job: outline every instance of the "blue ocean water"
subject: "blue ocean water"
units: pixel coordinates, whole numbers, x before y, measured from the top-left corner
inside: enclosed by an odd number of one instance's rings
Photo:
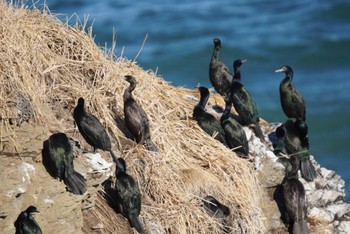
[[[181,0],[171,1],[152,0],[146,1],[107,0],[102,1],[84,0],[46,0],[47,4],[52,13],[59,13],[58,17],[64,20],[75,12],[83,22],[84,16],[89,16],[89,25],[93,24],[93,32],[97,44],[111,46],[114,31],[117,39],[116,54],[132,59],[136,57],[146,36],[147,40],[137,60],[138,64],[145,69],[157,70],[158,74],[174,85],[193,88],[199,83],[209,88],[208,67],[213,48],[212,38],[219,37],[222,42],[222,60],[230,67],[233,60],[239,58],[249,59],[242,67],[242,81],[255,99],[262,117],[270,122],[281,122],[285,120],[280,104],[278,86],[284,75],[273,71],[285,63],[294,69],[294,83],[304,97],[307,108],[307,120],[312,153],[323,167],[334,170],[343,177],[347,184],[346,193],[350,195],[350,142],[349,138],[350,124],[350,2],[343,0],[297,0],[293,1],[251,0],[223,0],[218,2],[209,0],[193,1]],[[76,22],[76,18],[70,20],[71,25]]]

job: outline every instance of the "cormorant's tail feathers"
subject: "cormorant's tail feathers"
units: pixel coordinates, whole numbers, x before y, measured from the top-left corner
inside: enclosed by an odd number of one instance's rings
[[[314,180],[317,176],[316,170],[315,169],[313,165],[310,160],[311,159],[309,159],[301,161],[301,169],[300,167],[302,177],[307,181],[310,182]]]
[[[264,136],[261,128],[258,122],[256,122],[255,125],[255,133],[258,138],[260,138],[261,142],[265,142]]]
[[[309,234],[309,232],[306,222],[304,221],[297,222],[295,221],[293,225],[293,232],[291,233],[296,234]]]
[[[85,193],[87,191],[86,186],[86,181],[84,177],[80,174],[78,172],[74,171],[74,173],[66,178],[65,179],[64,181],[67,187],[68,188],[66,189],[74,194],[81,195]]]
[[[144,141],[144,144],[147,150],[155,152],[158,152],[158,148],[153,142],[151,139],[148,139]]]
[[[143,234],[144,232],[143,228],[137,216],[135,215],[134,215],[130,217],[129,221],[132,227],[134,227],[138,232]]]

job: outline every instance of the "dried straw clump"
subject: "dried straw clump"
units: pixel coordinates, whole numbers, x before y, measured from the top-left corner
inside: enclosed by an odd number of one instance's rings
[[[191,118],[193,108],[196,102],[185,97],[194,94],[198,97],[197,92],[182,88],[173,87],[150,71],[146,72],[135,63],[123,58],[114,59],[110,56],[104,54],[91,38],[91,27],[87,35],[83,26],[70,27],[56,20],[46,8],[42,11],[35,9],[16,8],[3,2],[0,5],[0,83],[0,111],[2,128],[11,129],[27,120],[32,124],[44,126],[51,132],[62,131],[77,139],[87,147],[85,142],[77,131],[73,124],[72,111],[79,97],[85,97],[88,108],[107,128],[114,144],[112,149],[120,151],[119,155],[126,159],[129,173],[139,182],[143,201],[140,219],[145,229],[151,233],[161,232],[176,233],[220,233],[222,229],[222,222],[208,216],[202,205],[202,199],[207,195],[212,195],[232,210],[228,222],[233,234],[243,230],[249,233],[261,233],[265,231],[263,216],[258,206],[260,197],[260,188],[251,165],[248,161],[240,158],[221,144],[203,132]],[[159,153],[151,153],[128,139],[123,120],[123,93],[128,84],[123,78],[127,74],[136,77],[138,84],[133,95],[149,115],[153,140],[160,149]],[[106,209],[101,209],[106,203],[101,200],[94,209],[95,216],[100,218],[105,227],[116,224],[110,217],[118,216],[114,212],[106,214]],[[23,109],[17,97],[22,97],[30,111]],[[113,233],[119,233],[117,228]]]

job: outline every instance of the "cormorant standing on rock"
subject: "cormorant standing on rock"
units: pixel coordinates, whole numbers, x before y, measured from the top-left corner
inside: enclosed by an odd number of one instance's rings
[[[63,133],[56,133],[51,135],[48,140],[44,141],[43,146],[42,154],[43,160],[43,164],[51,176],[63,180],[67,187],[67,190],[75,194],[80,195],[86,193],[86,187],[85,178],[80,174],[74,170],[73,159],[73,153],[71,145],[67,136]]]
[[[25,211],[21,212],[17,219],[14,223],[15,229],[16,227],[16,234],[40,234],[43,232],[42,231],[38,224],[35,220],[31,213],[38,212],[37,208],[33,206],[29,206]]]
[[[129,175],[126,172],[126,164],[124,158],[118,158],[116,165],[116,182],[115,187],[117,202],[117,209],[122,215],[128,219],[132,227],[133,227],[140,233],[144,232],[141,224],[138,218],[141,210],[141,196],[137,182]]]
[[[200,93],[200,100],[198,104],[194,107],[193,113],[193,117],[197,122],[200,127],[208,134],[211,136],[217,135],[214,138],[222,143],[227,146],[227,143],[225,139],[225,133],[219,121],[211,114],[205,111],[205,107],[208,101],[209,97],[209,91],[207,88],[203,87],[198,87],[198,89]]]
[[[299,119],[287,119],[279,128],[284,128],[285,134],[284,141],[287,152],[300,161],[300,169],[302,177],[308,182],[312,181],[316,178],[317,174],[315,169],[313,165],[310,160],[309,145],[309,141],[307,135],[308,129],[306,124],[303,120]]]
[[[307,234],[309,233],[307,225],[305,220],[306,218],[306,205],[305,190],[303,185],[298,179],[297,173],[299,166],[299,162],[297,158],[291,157],[289,161],[290,165],[286,169],[286,174],[283,182],[282,183],[282,188],[284,204],[288,215],[293,221],[293,234]]]
[[[247,159],[249,151],[248,141],[245,132],[240,124],[234,119],[230,117],[231,110],[232,106],[232,102],[231,97],[227,97],[225,98],[225,102],[226,104],[225,109],[220,119],[221,123],[222,126],[225,132],[226,141],[230,149],[232,149],[240,146],[241,147],[234,150],[241,156]]]
[[[259,124],[259,116],[255,101],[247,90],[240,81],[240,67],[243,63],[243,60],[237,60],[233,62],[234,74],[234,79],[232,80],[231,89],[233,104],[235,109],[239,115],[240,119],[241,119],[243,124],[246,125],[254,124],[255,128],[256,136],[259,137],[262,142],[264,142],[264,136],[262,132],[261,128]]]
[[[158,149],[151,139],[151,137],[149,125],[149,121],[146,113],[141,106],[137,103],[133,97],[132,93],[136,86],[136,81],[134,77],[129,75],[125,75],[125,80],[130,83],[129,87],[125,90],[123,98],[124,100],[124,110],[125,122],[128,129],[132,134],[135,138],[137,143],[143,143],[149,151],[158,151]]]
[[[78,103],[74,110],[73,116],[76,123],[81,134],[88,144],[94,148],[94,152],[98,148],[105,151],[109,151],[114,161],[118,160],[117,159],[112,150],[111,145],[110,139],[105,129],[99,120],[93,115],[85,111],[84,104],[85,100],[81,96],[78,100]]]
[[[210,63],[209,70],[209,75],[211,83],[216,91],[221,95],[224,97],[229,96],[230,92],[230,87],[232,80],[232,75],[230,71],[226,65],[220,60],[220,55],[221,43],[220,39],[216,38],[213,40],[214,44],[214,49]]]
[[[274,72],[283,72],[286,74],[285,78],[281,81],[280,86],[280,99],[282,108],[284,112],[288,118],[299,118],[303,120],[304,122],[306,119],[306,115],[305,104],[302,96],[301,95],[292,83],[291,84],[293,77],[293,71],[291,67],[286,65],[284,65],[279,69]]]

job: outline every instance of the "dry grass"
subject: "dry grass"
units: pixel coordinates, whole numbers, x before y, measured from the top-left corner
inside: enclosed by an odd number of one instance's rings
[[[151,71],[144,71],[136,63],[123,58],[114,58],[112,54],[104,54],[102,49],[95,44],[90,33],[86,33],[83,25],[71,27],[56,20],[46,8],[42,10],[9,6],[2,2],[0,8],[0,102],[1,128],[10,131],[15,131],[15,125],[29,118],[30,123],[47,127],[49,132],[62,131],[86,144],[75,129],[72,115],[72,111],[79,97],[85,97],[88,110],[99,118],[109,131],[113,143],[113,149],[126,159],[129,173],[136,178],[141,188],[143,201],[140,219],[145,229],[152,233],[156,231],[172,233],[220,233],[220,222],[208,216],[201,205],[201,198],[209,194],[214,196],[224,204],[231,207],[230,224],[233,228],[232,233],[236,233],[241,228],[249,233],[261,233],[265,231],[263,216],[258,206],[260,188],[250,163],[238,157],[232,152],[203,132],[191,118],[194,102],[185,98],[185,95],[194,94],[198,95],[196,91],[171,86]],[[135,76],[138,83],[134,96],[147,112],[151,123],[152,138],[160,150],[157,154],[150,153],[141,146],[133,143],[124,135],[122,95],[127,85],[123,78],[126,74]],[[93,210],[106,226],[115,224],[110,217],[116,214],[97,208]]]

